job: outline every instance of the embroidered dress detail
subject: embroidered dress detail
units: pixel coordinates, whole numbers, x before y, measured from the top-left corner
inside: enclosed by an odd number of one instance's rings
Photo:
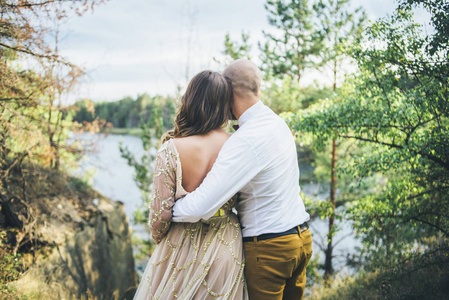
[[[212,218],[195,223],[179,223],[171,222],[172,208],[176,200],[188,194],[182,186],[182,171],[179,156],[173,140],[169,140],[157,151],[156,164],[153,179],[153,189],[149,211],[149,228],[154,240],[158,244],[151,257],[146,268],[134,298],[137,299],[248,299],[244,276],[244,260],[240,224],[237,217],[232,211],[237,202],[237,195],[229,200]]]

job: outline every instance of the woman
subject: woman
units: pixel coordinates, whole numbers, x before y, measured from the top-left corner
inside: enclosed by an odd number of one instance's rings
[[[232,95],[231,84],[219,73],[211,71],[203,71],[196,75],[191,81],[183,97],[175,121],[175,129],[167,133],[163,139],[163,144],[157,154],[153,182],[153,192],[150,207],[150,216],[149,225],[154,241],[158,244],[149,261],[134,299],[248,299],[243,275],[244,263],[240,225],[236,215],[230,211],[237,200],[236,195],[226,203],[215,216],[208,220],[196,223],[171,223],[171,209],[175,201],[198,187],[212,167],[221,148],[229,136],[221,127],[230,119]]]

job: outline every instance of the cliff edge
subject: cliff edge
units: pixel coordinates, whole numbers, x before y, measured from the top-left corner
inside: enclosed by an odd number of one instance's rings
[[[58,171],[34,168],[25,178],[22,174],[16,178],[12,177],[8,189],[9,193],[0,193],[0,227],[2,238],[0,258],[5,271],[7,267],[20,273],[13,280],[3,281],[0,290],[0,299],[24,298],[33,299],[131,299],[137,282],[134,265],[131,230],[123,203],[111,200],[103,196],[81,181]],[[27,184],[26,195],[20,190],[23,184]],[[6,259],[14,257],[13,265],[6,263]]]

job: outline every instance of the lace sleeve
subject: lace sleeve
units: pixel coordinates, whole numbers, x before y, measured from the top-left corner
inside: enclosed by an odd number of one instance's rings
[[[176,181],[175,179],[176,161],[172,156],[171,152],[165,147],[158,151],[156,159],[156,164],[153,176],[152,197],[151,195],[149,210],[149,219],[148,224],[154,241],[158,244],[166,234],[170,226],[172,215],[172,209],[174,201]]]

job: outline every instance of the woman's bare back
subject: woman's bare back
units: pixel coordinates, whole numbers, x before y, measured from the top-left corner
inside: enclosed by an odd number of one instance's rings
[[[175,138],[174,142],[179,154],[182,168],[182,185],[187,192],[191,192],[197,188],[202,182],[212,167],[217,157],[220,150],[230,135],[221,129],[214,130],[204,135],[197,135],[181,138]]]

